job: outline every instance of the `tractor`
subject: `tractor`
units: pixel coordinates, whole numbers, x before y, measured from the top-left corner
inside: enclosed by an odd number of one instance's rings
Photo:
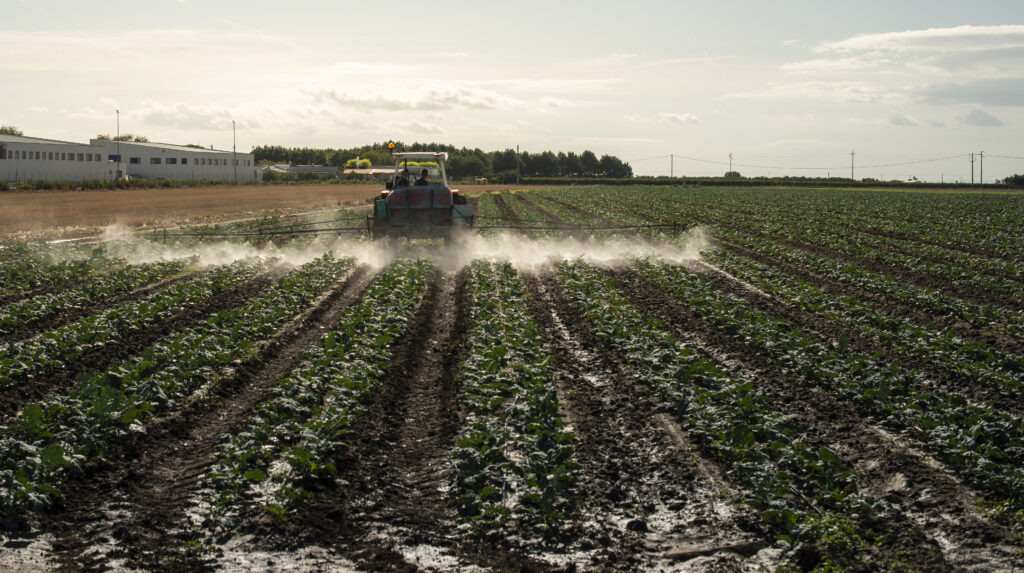
[[[460,231],[472,229],[474,221],[474,209],[458,191],[449,188],[445,166],[447,152],[392,152],[395,162],[394,171],[386,181],[385,188],[375,200],[373,214],[367,218],[367,227],[373,239],[400,238],[428,238],[439,237],[449,240]],[[413,176],[425,171],[416,162],[433,162],[439,166],[440,182],[431,182],[425,177],[414,180]]]

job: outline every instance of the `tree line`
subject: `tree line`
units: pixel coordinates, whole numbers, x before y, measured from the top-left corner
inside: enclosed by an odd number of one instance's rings
[[[520,177],[576,178],[591,177],[629,178],[634,176],[629,164],[614,156],[606,155],[599,157],[588,149],[581,153],[544,151],[539,153],[520,152],[510,149],[502,151],[486,151],[435,143],[415,143],[407,145],[396,142],[396,149],[403,151],[443,151],[448,153],[447,170],[451,178],[487,177],[499,182],[514,182],[518,173]],[[394,165],[386,142],[359,147],[342,149],[272,146],[255,146],[252,151],[256,162],[283,163],[294,165],[320,165],[341,167],[358,156],[361,160],[366,159],[376,166]]]

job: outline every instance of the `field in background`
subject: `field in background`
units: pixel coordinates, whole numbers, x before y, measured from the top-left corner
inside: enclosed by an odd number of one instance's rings
[[[306,214],[211,209],[211,220],[154,234],[111,232],[94,245],[6,244],[0,256],[0,515],[4,516],[0,569],[291,570],[450,570],[493,571],[1021,570],[1024,560],[1024,195],[935,194],[859,190],[594,186],[477,193],[471,200],[479,217],[475,232],[450,241],[376,242],[309,231],[363,221],[370,206],[359,196]]]
[[[183,188],[122,190],[4,192],[0,193],[0,236],[16,234],[36,235],[50,231],[74,232],[112,225],[136,226],[171,225],[181,223],[265,214],[269,211],[318,209],[367,203],[383,188],[380,184],[358,185],[339,185],[223,186]],[[460,187],[467,193],[506,189],[513,186],[486,186],[470,185]]]

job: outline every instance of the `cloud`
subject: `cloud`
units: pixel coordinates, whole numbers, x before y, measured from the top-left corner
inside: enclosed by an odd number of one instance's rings
[[[1024,68],[1024,25],[980,26],[963,26],[860,35],[819,45],[814,51],[821,57],[784,64],[780,70],[795,75],[837,75],[838,81],[817,80],[810,82],[773,85],[760,91],[740,96],[772,99],[814,99],[844,103],[867,103],[902,104],[916,101],[936,105],[958,104],[1024,106],[1024,81],[1018,71]],[[933,77],[956,73],[957,82],[934,83]]]
[[[980,127],[1000,127],[1006,125],[1004,121],[994,116],[979,109],[976,109],[969,112],[963,121],[969,125]]]
[[[167,105],[154,100],[144,100],[139,108],[126,114],[130,119],[137,120],[149,125],[184,130],[226,131],[231,129],[233,116],[232,111],[226,108],[218,106],[194,106],[186,104]],[[235,119],[237,129],[257,129],[261,127],[259,122],[251,120]]]
[[[539,99],[540,107],[540,111],[547,113],[551,113],[560,110],[575,108],[576,104],[571,101],[556,97],[546,96]]]
[[[1024,106],[1024,78],[1001,78],[997,79],[978,80],[962,83],[945,83],[928,85],[920,89],[918,94],[926,103],[941,104],[965,104],[1007,106]]]
[[[415,120],[409,121],[389,122],[385,125],[387,132],[404,137],[431,136],[444,135],[447,131],[439,125]]]
[[[999,47],[1024,46],[1024,25],[975,26],[971,25],[953,27],[859,35],[840,41],[826,43],[817,49],[823,52],[877,51],[912,52],[933,52],[938,51],[943,52],[963,50],[975,51]]]
[[[313,91],[307,90],[303,92],[314,101],[320,103],[333,103],[348,107],[366,110],[401,111],[441,111],[461,109],[489,110],[518,108],[522,105],[520,101],[493,91],[474,87],[462,86],[460,87],[426,88],[415,90],[397,89],[390,93],[355,93],[330,89],[324,89]]]
[[[903,91],[874,83],[851,81],[812,81],[786,84],[773,84],[756,91],[731,94],[724,96],[730,98],[776,100],[794,100],[807,99],[841,103],[879,103],[891,105],[901,105],[908,102],[907,94]]]
[[[782,65],[781,69],[786,72],[798,74],[842,73],[875,70],[893,63],[894,59],[877,54],[862,55],[840,58],[824,58],[798,62]]]
[[[657,117],[662,121],[665,122],[681,124],[686,123],[696,124],[701,122],[698,117],[689,113],[682,114],[665,112],[660,112]]]
[[[889,123],[892,125],[910,127],[916,127],[920,124],[913,117],[901,112],[895,112],[890,118]]]
[[[656,122],[666,124],[696,124],[700,123],[700,119],[696,115],[689,113],[682,114],[669,112],[661,112],[654,116],[650,116],[639,114],[629,114],[622,116],[625,120],[633,123],[652,124]]]

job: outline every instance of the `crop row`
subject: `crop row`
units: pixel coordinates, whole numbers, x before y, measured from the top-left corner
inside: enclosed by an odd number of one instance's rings
[[[274,386],[271,398],[262,404],[237,433],[223,436],[218,463],[204,479],[208,487],[202,498],[207,526],[220,527],[228,525],[238,499],[264,494],[265,509],[279,515],[286,514],[290,501],[304,493],[299,485],[303,480],[334,475],[338,465],[336,458],[340,443],[350,434],[353,421],[365,410],[366,399],[376,388],[388,368],[393,344],[407,334],[410,320],[424,298],[431,265],[429,260],[404,259],[395,262],[369,285],[357,304],[349,308],[328,333],[304,353],[299,364]]]
[[[77,281],[119,266],[124,262],[106,256],[102,248],[94,248],[87,255],[79,258],[69,257],[59,259],[49,252],[32,253],[27,256],[0,261],[0,299],[14,298],[24,292],[43,287],[51,287],[71,281]]]
[[[951,315],[980,329],[999,331],[1016,334],[1024,333],[1024,312],[959,299],[929,288],[909,284],[891,276],[873,272],[859,265],[840,261],[783,244],[756,234],[747,233],[719,226],[712,231],[717,237],[742,245],[783,261],[797,265],[841,283],[876,294],[939,317]],[[585,190],[560,190],[558,197],[570,197],[572,202],[590,211],[612,217],[617,210],[629,218],[642,217],[647,221],[661,222],[672,221],[684,224],[693,222],[694,213],[706,213],[707,207],[701,206],[684,210],[678,206],[684,198],[695,192],[689,189],[662,189],[640,190],[636,194],[598,188]],[[651,194],[664,200],[664,207],[655,212],[650,208]],[[742,207],[751,208],[749,204],[737,201],[735,197],[725,194],[721,198]],[[659,236],[670,242],[686,239],[677,239],[664,235]]]
[[[938,331],[923,327],[848,297],[834,296],[817,287],[790,277],[778,268],[759,263],[723,250],[714,250],[704,254],[708,260],[775,296],[851,329],[879,342],[889,348],[912,355],[927,361],[934,367],[954,377],[968,377],[974,383],[979,383],[1018,397],[1024,396],[1024,358],[991,348],[983,343],[962,341],[956,334],[948,330]]]
[[[66,395],[50,395],[41,402],[27,405],[19,418],[0,432],[0,513],[9,513],[25,507],[44,507],[60,496],[60,487],[69,476],[79,473],[87,462],[101,457],[113,441],[133,431],[141,430],[145,421],[160,413],[174,409],[200,388],[231,376],[234,371],[228,366],[257,358],[261,351],[261,342],[306,308],[354,263],[352,259],[337,260],[325,255],[282,278],[266,292],[243,306],[214,314],[203,323],[162,340],[133,358],[107,368],[104,373],[80,373],[75,387]]]
[[[834,281],[883,296],[889,300],[918,309],[935,316],[952,316],[980,329],[987,329],[1020,335],[1024,333],[1024,312],[1006,309],[987,304],[979,304],[946,295],[933,289],[908,284],[890,276],[876,273],[859,266],[783,245],[762,237],[749,235],[725,229],[718,229],[715,234],[722,238],[784,262],[793,264]]]
[[[733,378],[695,350],[685,346],[656,320],[631,306],[602,271],[580,262],[555,265],[569,294],[592,324],[605,345],[622,357],[637,380],[654,388],[668,402],[692,437],[727,469],[727,477],[742,490],[743,501],[759,510],[764,520],[780,538],[793,544],[816,542],[828,545],[828,556],[839,566],[850,566],[858,560],[858,554],[871,544],[865,524],[883,507],[859,493],[859,476],[831,449],[813,446],[794,417],[778,413],[751,381]]]
[[[559,415],[559,406],[551,357],[544,348],[538,328],[528,312],[524,291],[514,268],[509,264],[475,260],[471,266],[472,276],[468,290],[467,305],[471,327],[468,336],[467,356],[460,365],[457,378],[462,392],[460,398],[467,414],[464,428],[458,437],[454,455],[457,473],[455,487],[461,515],[480,528],[499,526],[511,519],[531,524],[541,533],[552,533],[571,506],[571,488],[575,469],[573,435]]]
[[[494,203],[494,193],[482,193],[479,197],[476,210],[476,219],[473,225],[485,230],[488,227],[497,226],[501,225],[501,215]]]
[[[128,301],[32,339],[17,343],[11,343],[4,349],[0,349],[0,388],[10,387],[25,380],[67,367],[82,355],[99,349],[180,312],[183,307],[193,305],[229,288],[265,269],[267,263],[261,259],[245,259],[209,272],[186,282],[168,287],[140,300]]]
[[[855,403],[867,414],[877,417],[882,423],[915,439],[956,470],[990,493],[1004,511],[1014,514],[1024,509],[1024,426],[1017,418],[992,410],[989,406],[969,404],[964,396],[935,389],[918,373],[878,362],[873,357],[847,351],[842,341],[815,340],[787,323],[750,307],[746,302],[716,289],[710,280],[677,266],[639,262],[639,268],[653,283],[680,300],[698,315],[717,327],[737,335],[761,353],[810,381]]]
[[[42,294],[10,304],[0,309],[0,335],[15,337],[18,331],[34,324],[80,309],[86,308],[113,297],[181,273],[188,266],[196,263],[196,258],[191,260],[181,259],[173,261],[126,266],[76,287],[51,293]]]
[[[717,213],[716,217],[721,224],[804,244],[827,248],[831,251],[901,269],[905,268],[923,274],[994,293],[1010,300],[1024,300],[1024,283],[999,276],[992,276],[963,266],[934,261],[924,257],[885,250],[862,240],[853,233],[831,226],[826,230],[810,224],[801,225],[783,213],[771,218],[763,212],[753,215],[730,213]]]

